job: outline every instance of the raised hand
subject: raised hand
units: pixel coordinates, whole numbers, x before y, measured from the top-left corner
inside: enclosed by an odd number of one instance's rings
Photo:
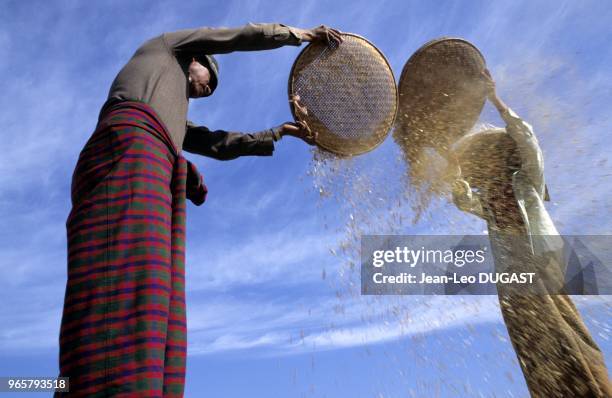
[[[312,132],[308,125],[302,121],[297,122],[289,122],[285,123],[280,126],[280,132],[281,136],[289,135],[298,138],[302,140],[306,143],[310,145],[315,145],[318,136],[318,132]]]
[[[312,42],[316,42],[318,41],[323,42],[329,45],[336,45],[340,44],[343,40],[341,32],[335,29],[328,27],[324,25],[319,26],[308,30],[304,30],[301,32],[302,36],[302,40]]]
[[[308,116],[308,111],[305,105],[304,105],[299,102],[300,100],[300,96],[298,95],[292,94],[289,101],[292,104],[296,118],[299,120],[302,120],[304,116]]]

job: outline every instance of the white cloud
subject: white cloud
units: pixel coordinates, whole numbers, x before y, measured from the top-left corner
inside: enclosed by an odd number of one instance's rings
[[[286,355],[338,349],[376,344],[458,328],[475,328],[484,323],[493,323],[503,327],[497,296],[411,296],[396,298],[379,297],[375,298],[360,297],[347,300],[325,299],[314,301],[303,299],[296,305],[277,303],[239,300],[203,302],[192,305],[189,315],[190,345],[190,355],[201,355],[232,351],[254,349],[253,354],[267,356]],[[592,311],[605,311],[606,300],[602,298],[589,300],[579,297],[573,297],[581,312],[587,316]],[[593,333],[608,333],[610,326],[603,322],[592,329]]]
[[[326,241],[324,236],[309,233],[296,237],[282,230],[275,233],[263,235],[258,235],[245,241],[241,241],[236,245],[228,244],[191,249],[188,254],[189,272],[189,290],[225,290],[241,286],[246,286],[264,283],[273,283],[279,286],[312,282],[320,278],[322,267],[330,261],[324,259],[328,251],[328,242],[333,241],[334,236],[328,236],[330,240]]]
[[[335,349],[379,343],[469,324],[474,325],[483,322],[501,322],[496,297],[429,297],[379,298],[362,297],[342,299],[332,298],[312,300],[303,298],[294,303],[267,302],[238,300],[197,300],[190,302],[189,322],[190,338],[190,354],[196,355],[251,348],[264,348],[269,351],[258,353],[262,355],[280,355],[304,352]],[[395,308],[391,313],[388,308]]]

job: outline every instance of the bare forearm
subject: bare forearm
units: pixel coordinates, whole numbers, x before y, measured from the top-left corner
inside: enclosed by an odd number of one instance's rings
[[[496,92],[493,92],[489,97],[489,99],[498,111],[502,117],[502,118],[507,114],[509,107],[499,97]]]
[[[497,93],[496,84],[491,75],[489,70],[485,69],[482,74],[487,92],[487,97],[489,101],[493,104],[500,114],[501,117],[506,121],[506,117],[508,113],[509,108],[500,98]]]

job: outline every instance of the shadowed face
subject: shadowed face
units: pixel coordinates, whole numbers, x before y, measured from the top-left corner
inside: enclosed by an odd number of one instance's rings
[[[188,68],[189,90],[189,98],[198,98],[210,96],[212,92],[211,88],[209,84],[211,79],[211,75],[209,70],[204,66],[200,63],[193,58]]]

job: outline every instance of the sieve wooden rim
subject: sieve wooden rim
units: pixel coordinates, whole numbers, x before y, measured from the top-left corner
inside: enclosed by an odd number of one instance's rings
[[[409,65],[413,61],[417,58],[426,50],[436,45],[441,42],[450,41],[459,42],[467,45],[475,50],[475,52],[480,58],[485,66],[486,68],[486,61],[483,55],[479,49],[472,43],[465,39],[457,37],[450,37],[444,36],[439,38],[433,39],[429,41],[424,44],[408,59],[403,67],[400,75],[399,84],[400,88],[403,81]]]
[[[348,157],[363,154],[372,151],[384,142],[395,124],[396,119],[399,107],[399,98],[397,82],[391,66],[389,62],[381,50],[370,41],[364,37],[358,34],[341,32],[341,35],[345,37],[353,37],[364,41],[372,47],[380,56],[385,63],[391,75],[394,90],[395,104],[393,115],[387,130],[375,144],[365,149],[354,152],[343,152],[337,149],[329,148],[318,142],[314,143],[319,147],[334,154]],[[295,121],[301,121],[297,118],[293,104],[290,100],[293,93],[293,85],[295,68],[302,56],[314,45],[319,44],[310,42],[305,48],[303,48],[296,58],[290,70],[288,82],[288,95],[290,111]]]

